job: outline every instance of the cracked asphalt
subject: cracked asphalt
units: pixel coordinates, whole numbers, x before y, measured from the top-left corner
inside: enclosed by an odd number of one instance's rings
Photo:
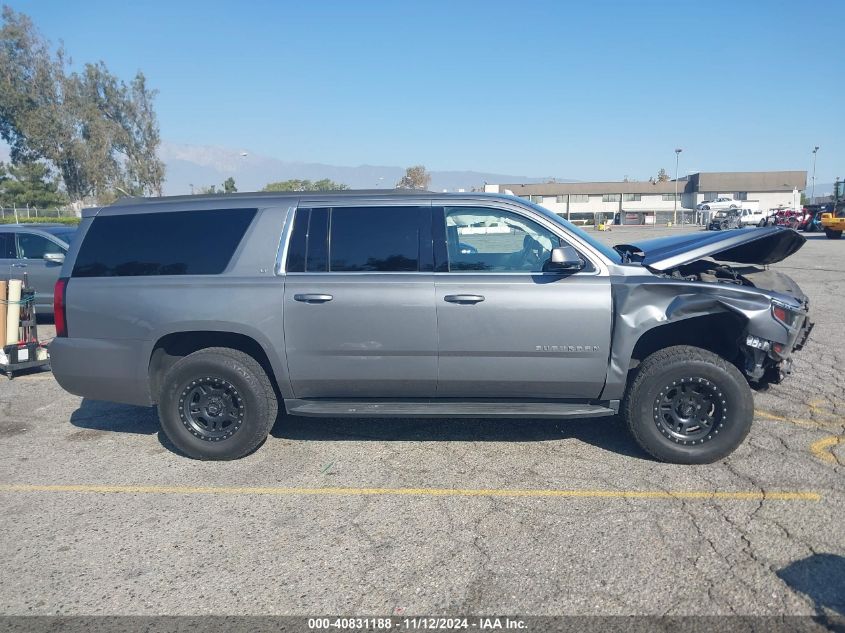
[[[845,387],[842,339],[845,317],[845,244],[810,235],[806,247],[778,267],[794,277],[811,298],[816,328],[789,381],[755,396],[758,413],[749,438],[728,460],[709,466],[673,466],[653,462],[635,446],[618,419],[570,421],[280,419],[267,443],[251,456],[231,463],[199,463],[176,455],[159,431],[155,410],[79,399],[62,391],[46,371],[0,383],[0,614],[274,614],[313,615],[464,614],[845,615],[845,442]],[[612,242],[682,230],[620,227],[600,237]],[[580,491],[574,496],[485,495],[484,491]],[[814,493],[819,497],[767,498],[766,493]],[[687,492],[738,493],[721,497],[671,496]],[[315,494],[325,487],[344,488],[344,494]],[[393,494],[394,489],[421,489],[418,494]]]

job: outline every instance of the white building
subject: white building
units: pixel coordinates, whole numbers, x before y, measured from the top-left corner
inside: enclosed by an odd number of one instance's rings
[[[806,188],[807,171],[779,171],[775,172],[704,172],[692,174],[683,179],[660,182],[593,182],[521,184],[487,184],[484,191],[499,193],[511,192],[517,196],[527,198],[576,223],[589,224],[618,216],[618,220],[626,224],[648,224],[672,221],[677,216],[678,221],[693,219],[696,206],[702,202],[721,196],[728,196],[764,210],[794,207],[794,190],[801,192]]]

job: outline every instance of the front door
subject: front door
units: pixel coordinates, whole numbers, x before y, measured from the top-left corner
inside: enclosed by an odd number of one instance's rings
[[[19,264],[19,278],[26,272],[29,285],[36,290],[35,302],[39,307],[52,306],[54,287],[62,269],[62,263],[52,262],[44,260],[45,254],[65,254],[65,250],[58,244],[40,235],[24,232],[17,232]]]
[[[430,206],[370,206],[298,208],[288,249],[284,304],[284,322],[288,368],[293,391],[296,398],[423,398],[436,394],[437,353]]]
[[[597,398],[604,385],[608,365],[612,314],[609,278],[585,257],[583,271],[565,274],[542,272],[552,248],[561,245],[561,238],[547,227],[522,214],[502,209],[464,206],[436,209],[433,222],[445,224],[448,265],[438,267],[435,283],[439,345],[438,397],[473,398]]]

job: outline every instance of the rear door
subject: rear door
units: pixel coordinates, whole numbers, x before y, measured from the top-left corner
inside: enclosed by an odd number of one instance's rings
[[[435,247],[437,272],[435,282],[439,346],[438,397],[473,398],[597,398],[604,385],[608,363],[612,316],[610,278],[601,266],[582,255],[586,264],[584,271],[566,274],[542,272],[551,250],[564,241],[549,225],[513,210],[488,206],[457,206],[434,210],[433,224],[445,232],[447,262],[441,262],[441,249]]]
[[[402,206],[373,203],[353,206],[303,206],[297,210],[288,247],[283,318],[289,375],[296,398],[414,398],[434,396],[436,388],[437,355],[430,203]]]

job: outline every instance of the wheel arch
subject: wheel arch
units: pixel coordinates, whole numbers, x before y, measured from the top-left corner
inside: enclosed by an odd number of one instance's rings
[[[226,347],[244,352],[256,360],[268,376],[279,398],[289,397],[289,385],[283,361],[275,353],[271,345],[259,336],[235,329],[203,328],[180,329],[160,335],[152,346],[149,355],[147,371],[152,402],[157,404],[162,378],[170,367],[181,358],[200,350],[213,347]]]

